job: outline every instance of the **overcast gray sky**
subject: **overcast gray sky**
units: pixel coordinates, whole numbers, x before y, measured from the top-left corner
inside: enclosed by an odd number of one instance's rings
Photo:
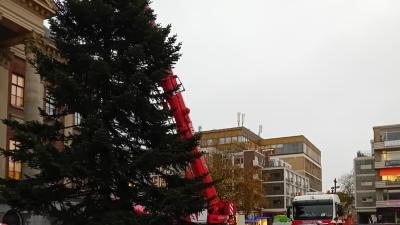
[[[331,185],[333,178],[352,170],[352,160],[358,150],[369,150],[373,126],[400,122],[400,1],[371,0],[273,0],[154,0],[152,7],[158,15],[157,21],[165,25],[170,23],[182,44],[182,57],[174,70],[180,77],[186,89],[184,97],[191,110],[191,116],[195,127],[202,126],[204,130],[223,128],[236,126],[236,112],[246,113],[245,126],[257,133],[259,124],[263,125],[263,132],[261,136],[265,138],[303,134],[315,144],[322,152],[323,174],[323,187],[326,191]]]

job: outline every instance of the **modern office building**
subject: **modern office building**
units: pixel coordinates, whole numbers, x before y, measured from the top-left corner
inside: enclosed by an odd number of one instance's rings
[[[282,160],[276,159],[272,159],[267,162],[265,167],[262,172],[263,180],[263,189],[266,205],[264,209],[262,210],[263,216],[272,216],[286,213],[287,207],[291,205],[294,197],[300,195],[302,195],[309,191],[309,179],[302,175],[293,171],[292,166]]]
[[[321,155],[321,151],[305,137],[302,135],[297,136],[285,137],[266,139],[264,139],[260,142],[264,149],[270,149],[274,151],[270,159],[280,159],[291,165],[293,170],[298,173],[308,178],[310,183],[310,191],[322,191],[322,178]]]
[[[262,194],[265,200],[265,205],[261,213],[266,216],[270,216],[286,212],[286,207],[290,205],[294,196],[303,194],[309,191],[322,191],[321,170],[321,152],[306,138],[302,135],[298,136],[267,139],[262,138],[245,127],[235,127],[231,128],[206,131],[201,132],[201,138],[200,142],[203,151],[208,152],[222,152],[235,155],[235,164],[242,166],[247,172],[251,167],[254,171],[251,176],[258,177],[262,177]]]
[[[233,128],[220,129],[205,131],[201,131],[201,137],[200,144],[203,150],[207,150],[209,148],[217,148],[221,150],[232,151],[247,149],[248,150],[261,150],[260,141],[263,139],[250,130],[244,127],[235,127]]]
[[[263,197],[262,188],[262,169],[264,168],[265,156],[257,142],[262,139],[247,128],[241,127],[236,128],[232,128],[206,131],[201,132],[201,139],[200,143],[202,150],[206,152],[205,158],[210,168],[214,173],[214,176],[224,179],[224,183],[230,182],[229,185],[224,186],[224,193],[220,193],[223,197],[236,200],[240,210],[244,202],[245,192],[237,196],[237,192],[236,188],[240,188],[244,185],[252,186],[251,190],[246,190],[254,193],[247,196],[250,197],[259,196],[259,200]],[[252,214],[256,216],[261,215],[261,201],[254,201],[253,204]],[[232,175],[220,175],[224,173]]]

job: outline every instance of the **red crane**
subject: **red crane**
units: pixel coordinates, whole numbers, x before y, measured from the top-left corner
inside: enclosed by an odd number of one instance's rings
[[[173,114],[177,127],[177,131],[181,134],[181,138],[185,140],[192,138],[194,136],[194,132],[191,120],[189,116],[190,109],[187,108],[181,93],[181,85],[177,76],[173,74],[172,70],[169,70],[165,78],[161,81],[160,85],[165,93],[172,93],[166,100]],[[229,201],[223,201],[218,198],[215,187],[211,185],[201,192],[206,199],[211,199],[208,206],[207,213],[207,224],[215,224],[236,225],[236,207],[234,203]],[[207,165],[203,156],[199,157],[190,162],[190,167],[186,172],[186,177],[190,178],[194,177],[203,176],[203,183],[211,183],[212,181]],[[135,205],[134,208],[136,213],[140,214],[144,213],[145,209],[139,205]],[[198,145],[191,151],[195,154],[200,152],[200,147]],[[152,21],[152,26],[155,26],[155,21]]]
[[[194,132],[189,114],[190,110],[186,106],[180,89],[181,85],[177,76],[173,74],[171,69],[160,84],[165,93],[172,93],[166,100],[173,114],[177,127],[177,131],[181,133],[181,139],[189,139],[194,136]],[[212,199],[209,204],[208,208],[207,221],[210,224],[227,224],[231,225],[236,224],[235,218],[236,212],[236,208],[233,202],[223,201],[218,198],[216,190],[214,186],[210,186],[203,191],[203,194],[206,199]],[[190,168],[186,173],[186,177],[191,177],[204,176],[203,182],[207,183],[211,183],[212,181],[207,165],[203,156],[193,160],[190,164]],[[200,152],[200,147],[198,146],[191,151],[195,154]]]

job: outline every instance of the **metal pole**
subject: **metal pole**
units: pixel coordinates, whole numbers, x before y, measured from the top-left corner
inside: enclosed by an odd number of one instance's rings
[[[335,177],[334,182],[334,194],[338,193],[337,192],[337,181]]]

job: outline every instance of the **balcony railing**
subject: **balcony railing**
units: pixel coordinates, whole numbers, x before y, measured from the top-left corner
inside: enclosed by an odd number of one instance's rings
[[[291,169],[291,165],[283,161],[284,160],[272,159],[274,160],[269,160],[267,166],[268,167],[272,167],[270,168],[277,167],[285,167]]]
[[[358,151],[357,153],[357,157],[371,157],[372,156],[372,152],[370,151]]]
[[[261,160],[253,159],[253,166],[257,166],[263,168],[264,168],[263,164]]]
[[[375,162],[375,167],[376,169],[383,168],[396,167],[400,167],[400,160],[387,160],[385,161],[381,161]]]
[[[386,141],[378,142],[374,142],[373,146],[375,150],[376,149],[380,149],[393,148],[400,147],[400,140],[393,140],[391,141]]]
[[[378,188],[389,188],[400,187],[400,181],[376,181],[375,183],[375,187]]]
[[[385,201],[376,201],[376,207],[400,207],[400,200],[387,200]]]
[[[400,140],[393,140],[389,141],[385,141],[384,144],[385,147],[400,147]]]
[[[375,168],[377,169],[386,167],[385,166],[385,162],[383,161],[377,161],[379,162],[375,162]]]

